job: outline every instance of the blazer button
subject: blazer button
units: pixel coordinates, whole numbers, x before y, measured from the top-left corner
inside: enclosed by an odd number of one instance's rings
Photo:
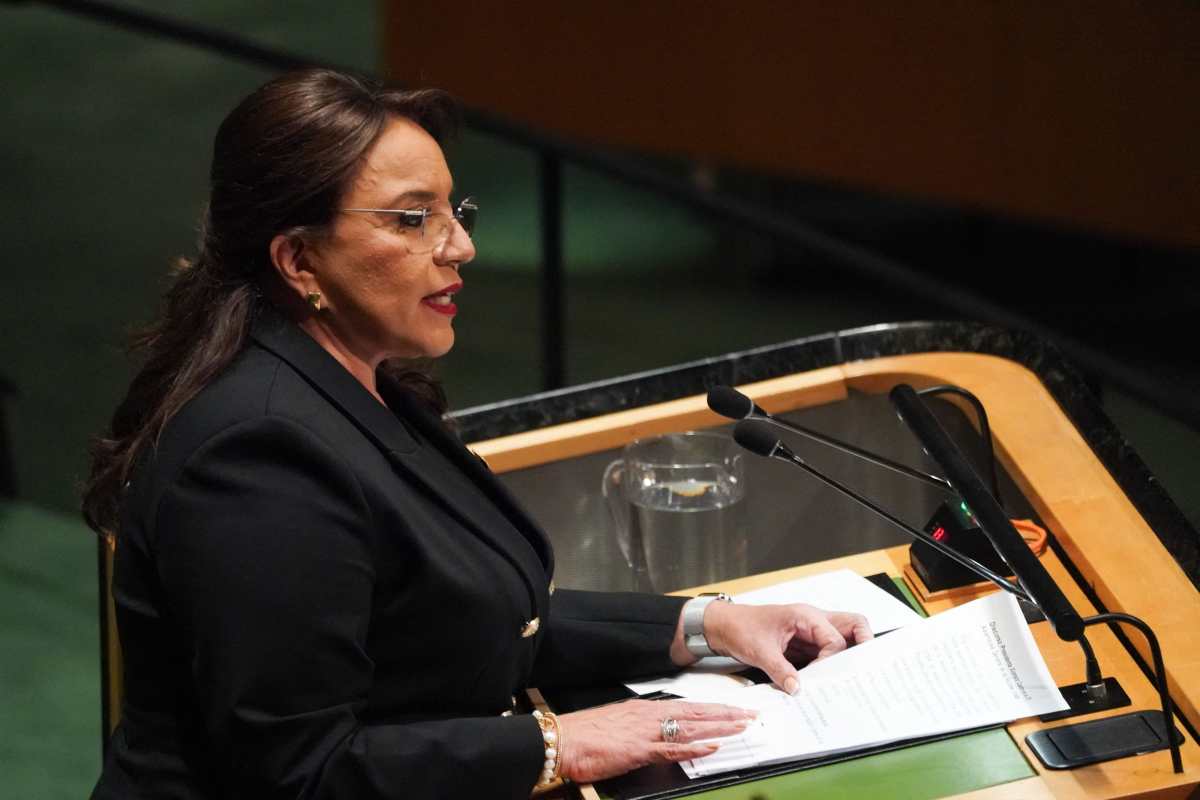
[[[521,638],[528,638],[533,636],[538,632],[540,625],[540,618],[536,617],[526,623],[521,630]]]

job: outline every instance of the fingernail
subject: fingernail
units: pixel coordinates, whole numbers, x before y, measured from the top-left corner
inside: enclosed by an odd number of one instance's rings
[[[783,687],[784,691],[790,695],[795,695],[800,687],[795,677],[790,677],[785,680]]]

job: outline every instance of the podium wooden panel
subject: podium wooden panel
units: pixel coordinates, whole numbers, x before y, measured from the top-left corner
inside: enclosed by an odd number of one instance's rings
[[[1109,611],[1122,611],[1144,618],[1158,634],[1166,663],[1170,693],[1181,714],[1194,724],[1200,717],[1200,651],[1195,630],[1200,624],[1200,594],[1033,372],[1007,359],[970,353],[921,353],[853,362],[739,387],[771,413],[837,401],[851,389],[880,394],[901,381],[920,387],[951,382],[974,392],[987,407],[998,459],[1057,538],[1065,554]],[[707,410],[703,395],[691,397],[471,444],[498,473],[609,449],[646,435],[721,425],[726,421]],[[1184,774],[1173,775],[1166,750],[1068,771],[1045,771],[1023,744],[1029,731],[1100,716],[1096,715],[1045,724],[1021,719],[1007,728],[1038,773],[1034,778],[970,793],[971,798],[1090,797],[1187,797],[1200,785],[1200,749],[1189,735],[1183,749]],[[1116,675],[1133,701],[1133,710],[1158,707],[1153,688],[1127,650],[1108,629],[1093,628],[1089,635],[1107,675]],[[899,576],[908,553],[903,546],[719,584],[727,590],[742,591],[764,583],[841,566]],[[1060,686],[1083,679],[1083,662],[1078,646],[1061,642],[1045,624],[1033,626],[1039,646]],[[1096,611],[1053,552],[1045,554],[1044,563],[1082,615]],[[1129,636],[1147,663],[1150,656],[1138,633]],[[933,613],[945,607],[945,600],[929,607]]]

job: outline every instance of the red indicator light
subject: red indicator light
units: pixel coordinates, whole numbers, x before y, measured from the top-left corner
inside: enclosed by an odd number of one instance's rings
[[[941,542],[947,537],[947,533],[944,527],[940,526],[935,528],[931,535],[934,540]]]

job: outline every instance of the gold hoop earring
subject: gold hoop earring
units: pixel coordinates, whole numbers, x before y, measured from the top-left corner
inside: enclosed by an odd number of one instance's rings
[[[321,304],[322,294],[319,292],[309,292],[306,297],[308,303],[314,310],[319,312],[321,309]]]

